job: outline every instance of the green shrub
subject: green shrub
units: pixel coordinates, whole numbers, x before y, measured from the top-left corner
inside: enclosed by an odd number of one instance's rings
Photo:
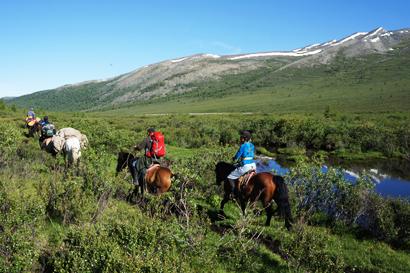
[[[292,239],[285,240],[281,246],[281,252],[290,260],[290,264],[297,272],[307,270],[310,272],[344,272],[344,260],[339,254],[341,250],[341,246],[336,240],[331,240],[330,236],[325,233],[327,232],[317,232],[303,225],[296,225]]]

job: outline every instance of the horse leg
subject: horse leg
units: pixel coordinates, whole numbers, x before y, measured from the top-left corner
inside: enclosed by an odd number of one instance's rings
[[[139,182],[140,185],[139,186],[142,198],[144,195],[145,187],[145,183],[144,179],[141,179]]]
[[[138,181],[138,177],[137,172],[134,166],[133,167],[133,163],[130,163],[128,167],[132,177],[132,183],[135,184],[135,181]]]
[[[265,226],[270,226],[271,219],[273,214],[272,203],[271,203],[266,207],[265,208],[265,209],[267,217],[266,219]]]
[[[239,200],[241,208],[243,215],[245,215],[247,203],[247,200],[243,197],[240,194],[239,199]]]
[[[225,193],[224,196],[223,200],[221,201],[220,208],[220,214],[225,215],[224,211],[224,207],[226,203],[230,200],[230,193]]]
[[[282,215],[285,219],[285,227],[286,227],[288,231],[292,229],[292,225],[293,221],[291,213],[291,209],[290,207],[289,200],[285,199],[287,200],[281,200],[280,210]]]
[[[126,199],[127,202],[131,202],[132,200],[134,190],[132,188],[128,193]]]
[[[34,137],[34,132],[33,127],[35,126],[30,126],[32,127],[29,127],[28,133],[29,137]]]

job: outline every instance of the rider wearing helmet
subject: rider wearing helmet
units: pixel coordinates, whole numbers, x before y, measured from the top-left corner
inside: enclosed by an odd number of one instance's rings
[[[31,117],[31,119],[35,119],[35,113],[33,107],[30,107],[29,111],[27,113],[27,117]]]
[[[42,120],[41,119],[39,123],[42,127],[45,126],[47,124],[49,124],[49,120],[48,116],[44,116]]]
[[[237,196],[238,190],[236,184],[237,179],[244,174],[252,170],[256,170],[256,165],[253,160],[254,159],[255,149],[254,145],[250,142],[251,140],[251,132],[246,130],[241,131],[240,140],[240,146],[237,152],[233,158],[234,162],[237,162],[238,167],[230,173],[227,177],[231,185],[233,194]]]

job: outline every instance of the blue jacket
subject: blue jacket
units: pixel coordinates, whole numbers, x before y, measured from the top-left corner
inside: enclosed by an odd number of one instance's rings
[[[45,125],[49,124],[49,121],[40,120],[42,121],[39,122],[41,126],[45,126]]]
[[[254,145],[250,142],[244,142],[240,147],[236,154],[235,153],[234,159],[235,161],[240,160],[240,163],[243,165],[253,163],[254,153],[255,155],[255,150]]]

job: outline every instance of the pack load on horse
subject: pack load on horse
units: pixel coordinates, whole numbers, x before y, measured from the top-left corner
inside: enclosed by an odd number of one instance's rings
[[[158,195],[166,192],[170,189],[171,185],[171,178],[173,175],[170,169],[162,166],[158,164],[156,164],[149,168],[146,172],[143,179],[146,183],[140,183],[136,184],[131,196],[137,194],[139,189],[142,196],[143,196],[145,188],[145,184],[149,193],[156,194]],[[130,153],[124,152],[119,152],[117,161],[116,172],[117,174],[127,167],[133,178],[133,182],[136,178],[135,167],[134,166],[135,160],[134,156]]]
[[[86,148],[88,144],[88,139],[86,135],[81,133],[79,130],[69,127],[65,128],[63,128],[58,131],[57,132],[56,134],[65,139],[69,139],[69,138],[73,137],[77,138],[80,142],[81,148],[82,149]]]
[[[57,135],[54,135],[54,136],[47,138],[42,141],[40,145],[41,149],[55,156],[64,149],[65,139]]]
[[[62,151],[65,159],[66,166],[70,166],[77,163],[78,164],[81,153],[81,149],[88,145],[88,140],[86,136],[79,131],[75,129],[71,128],[64,128],[60,130],[55,134],[51,137],[44,139],[40,147],[55,156]]]
[[[274,212],[272,208],[272,201],[274,200],[278,207],[277,209],[282,217],[285,219],[285,227],[289,230],[292,225],[292,219],[287,186],[282,177],[274,175],[268,172],[263,172],[250,175],[248,174],[244,174],[250,176],[249,178],[245,178],[242,184],[237,183],[236,185],[238,188],[235,197],[239,201],[243,214],[245,213],[246,206],[248,202],[254,203],[259,200],[260,200],[267,214],[265,225],[269,226]],[[218,162],[215,168],[216,181],[219,186],[224,181],[224,196],[220,206],[221,213],[224,214],[223,210],[226,203],[232,199],[232,185],[228,178],[229,174],[237,168],[232,164],[224,162]]]

